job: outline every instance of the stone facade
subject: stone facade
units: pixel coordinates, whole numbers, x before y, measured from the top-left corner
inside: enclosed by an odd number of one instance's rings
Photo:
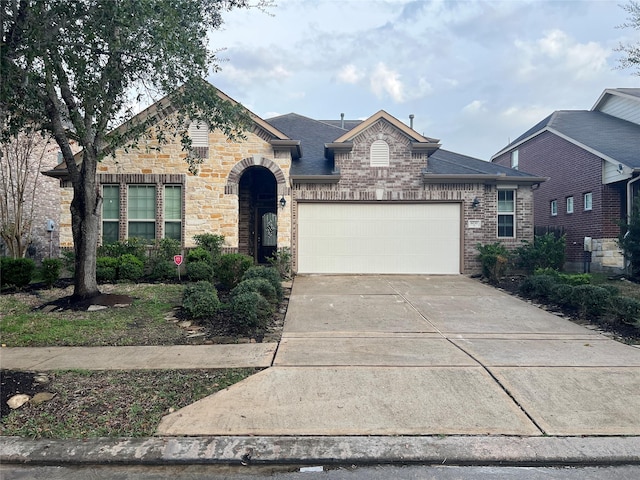
[[[208,233],[225,235],[225,251],[237,251],[239,244],[239,200],[238,183],[244,172],[253,167],[265,168],[272,172],[277,183],[277,193],[289,201],[288,175],[291,158],[289,152],[277,151],[257,132],[247,132],[245,141],[231,142],[221,133],[216,131],[209,134],[209,148],[200,148],[200,153],[206,155],[197,175],[189,174],[187,170],[186,155],[178,141],[160,145],[156,142],[147,141],[136,149],[117,150],[115,156],[104,158],[98,167],[98,178],[101,184],[116,184],[121,186],[120,240],[127,237],[126,203],[126,186],[131,184],[176,185],[183,185],[183,208],[182,229],[183,247],[194,247],[193,235]],[[278,208],[278,247],[289,247],[291,243],[291,228],[290,209]],[[69,248],[73,245],[70,214],[61,215],[64,229],[61,239],[61,246]],[[64,183],[62,197],[62,212],[68,212],[73,194],[70,183]],[[157,213],[156,238],[162,238],[162,213]],[[158,194],[157,212],[162,212],[162,195]]]

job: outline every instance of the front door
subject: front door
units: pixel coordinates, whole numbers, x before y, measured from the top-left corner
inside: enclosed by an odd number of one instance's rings
[[[259,233],[257,239],[257,263],[267,263],[267,259],[275,253],[277,245],[277,216],[273,207],[262,207],[258,209],[258,215],[257,217],[259,224],[256,229]]]
[[[277,186],[275,178],[269,170],[263,167],[255,166],[247,169],[243,174],[239,183],[239,252],[252,256],[257,263],[267,263],[267,259],[274,254],[277,248]]]

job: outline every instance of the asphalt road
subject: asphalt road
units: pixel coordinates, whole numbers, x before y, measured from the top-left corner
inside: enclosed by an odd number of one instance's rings
[[[581,467],[483,467],[471,466],[467,467],[445,466],[374,466],[339,468],[319,472],[281,471],[293,467],[281,467],[280,471],[274,471],[274,467],[254,469],[194,465],[167,467],[145,466],[111,466],[89,467],[22,466],[2,465],[0,469],[0,477],[4,480],[107,480],[154,480],[168,478],[175,480],[256,480],[264,479],[281,480],[421,480],[590,480],[635,480],[640,478],[640,466]]]

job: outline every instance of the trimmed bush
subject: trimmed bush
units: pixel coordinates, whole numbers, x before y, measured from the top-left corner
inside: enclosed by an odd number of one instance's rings
[[[32,259],[26,258],[18,258],[4,257],[1,259],[0,270],[0,279],[2,286],[7,286],[12,285],[18,288],[22,288],[30,283],[33,277],[36,268],[35,263]]]
[[[485,245],[477,244],[476,248],[480,252],[477,257],[481,263],[482,269],[482,274],[490,283],[495,284],[499,282],[503,278],[506,273],[509,257],[510,256],[509,252],[503,244],[499,242]]]
[[[205,262],[211,264],[213,259],[211,253],[201,247],[196,247],[189,250],[187,254],[186,259],[187,263],[194,262],[192,263],[199,262]]]
[[[283,300],[282,279],[279,272],[274,267],[257,266],[253,266],[245,272],[242,278],[243,281],[255,278],[263,278],[270,282],[274,289],[276,294],[277,302],[279,302]]]
[[[214,317],[220,309],[221,305],[215,288],[209,281],[199,281],[184,288],[182,306],[189,316],[195,319],[206,319]]]
[[[220,256],[216,271],[216,276],[224,288],[231,291],[241,280],[246,271],[253,265],[253,258],[243,254],[231,253],[233,254],[224,254]]]
[[[256,292],[246,292],[235,296],[231,300],[230,307],[232,322],[231,328],[235,331],[242,334],[251,333],[266,329],[273,314],[273,307],[263,296]]]
[[[216,259],[220,257],[222,250],[222,246],[224,242],[224,236],[207,233],[206,234],[194,235],[194,240],[197,246],[202,248],[209,252],[214,259]]]
[[[272,284],[266,278],[250,278],[240,282],[231,292],[232,297],[248,292],[254,291],[260,294],[269,302],[274,305],[279,301],[275,290]]]
[[[597,318],[601,316],[607,309],[609,303],[610,293],[604,288],[592,285],[578,285],[573,288],[571,295],[571,303],[577,310],[580,316],[585,317],[589,316]]]
[[[530,298],[543,300],[550,299],[557,283],[554,277],[547,275],[534,275],[526,278],[519,287],[519,293],[526,297]]]
[[[144,262],[132,254],[125,254],[118,258],[118,280],[124,280],[137,281],[144,275]]]
[[[558,238],[552,233],[548,233],[534,237],[534,242],[523,241],[523,245],[515,250],[516,260],[517,266],[530,273],[534,272],[536,268],[549,268],[559,270],[563,268],[565,257],[565,235]]]
[[[551,290],[549,300],[558,306],[564,308],[571,308],[572,306],[571,300],[574,287],[570,285],[562,283],[558,283],[553,286]]]
[[[162,259],[156,259],[153,263],[151,268],[150,277],[153,280],[163,280],[172,279],[177,276],[177,270],[176,266],[173,261],[166,260]]]
[[[632,325],[636,325],[640,326],[640,301],[632,298],[621,296],[615,296],[610,299],[610,306],[609,310],[617,322]]]
[[[96,276],[98,282],[115,282],[117,279],[117,273],[119,261],[120,259],[108,256],[103,257],[98,257],[96,261]]]
[[[42,260],[41,271],[41,275],[45,284],[50,288],[52,287],[54,283],[58,280],[62,266],[62,260],[55,258],[48,258]]]
[[[97,254],[98,257],[112,257],[117,258],[128,254],[136,257],[144,263],[146,262],[147,256],[147,249],[145,241],[138,238],[131,238],[126,240],[110,243],[108,243],[98,247]]]
[[[193,262],[188,262],[186,265],[186,269],[187,275],[191,281],[195,282],[203,280],[208,281],[212,281],[214,274],[214,270],[210,263],[206,261],[197,261]]]

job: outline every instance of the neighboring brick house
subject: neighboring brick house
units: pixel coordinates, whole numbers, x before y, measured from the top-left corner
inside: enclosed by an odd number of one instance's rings
[[[502,241],[511,249],[533,238],[533,187],[545,179],[441,149],[437,140],[423,136],[382,110],[365,121],[318,121],[292,113],[265,121],[252,113],[253,127],[242,142],[229,142],[221,133],[191,128],[193,143],[205,158],[197,177],[186,173],[185,155],[179,143],[164,145],[160,151],[147,148],[116,152],[115,158],[104,158],[97,172],[103,191],[102,241],[138,236],[147,238],[178,237],[186,248],[193,245],[193,236],[205,232],[225,235],[225,250],[249,254],[261,263],[278,248],[291,247],[294,273],[473,273],[479,271],[476,245]],[[63,179],[63,246],[72,244],[68,208],[71,196],[63,165],[48,174]]]
[[[13,147],[16,155],[23,155],[27,148],[31,153],[31,157],[26,163],[27,171],[27,181],[25,190],[27,205],[23,206],[24,225],[31,225],[28,234],[30,241],[25,255],[39,263],[42,259],[52,257],[57,258],[60,253],[59,241],[60,221],[60,202],[61,192],[58,182],[54,179],[40,176],[40,172],[56,167],[61,161],[59,148],[54,140],[49,137],[43,137],[37,131],[28,141],[21,137],[14,141],[24,143],[19,147]],[[2,167],[5,171],[5,180],[11,176],[9,170],[16,167],[12,160],[12,168],[3,163]],[[8,253],[6,247],[0,238],[0,256]],[[4,191],[2,195],[11,195],[11,191]],[[77,151],[74,141],[70,145]],[[12,148],[11,144],[5,148]],[[7,204],[11,208],[10,200]]]
[[[590,111],[556,111],[495,154],[491,160],[496,164],[518,168],[550,179],[534,191],[536,228],[565,229],[567,244],[566,269],[583,271],[586,259],[591,261],[590,268],[594,271],[622,272],[624,268],[624,257],[617,244],[617,238],[620,232],[620,221],[626,219],[632,200],[637,196],[640,167],[640,88],[605,89]],[[585,237],[591,239],[591,253],[585,253]]]

